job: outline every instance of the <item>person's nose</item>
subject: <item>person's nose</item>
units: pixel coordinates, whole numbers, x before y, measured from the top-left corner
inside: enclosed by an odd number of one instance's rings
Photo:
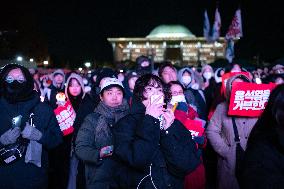
[[[115,100],[113,101],[117,100],[117,96],[115,95],[113,95],[112,98],[112,100]]]

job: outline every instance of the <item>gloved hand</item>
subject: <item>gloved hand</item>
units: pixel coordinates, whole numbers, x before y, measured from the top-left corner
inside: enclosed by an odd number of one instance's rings
[[[1,135],[0,139],[0,143],[2,143],[4,145],[12,144],[16,142],[17,138],[20,136],[21,132],[21,131],[20,127],[17,127],[10,129]]]
[[[23,138],[25,138],[31,140],[37,141],[41,139],[42,135],[41,131],[40,131],[34,127],[32,126],[28,123],[26,123],[26,125],[24,129],[21,133]]]

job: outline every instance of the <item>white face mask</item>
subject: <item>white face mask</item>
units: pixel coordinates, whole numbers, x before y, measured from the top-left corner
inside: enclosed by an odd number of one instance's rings
[[[208,80],[212,77],[212,73],[210,72],[204,72],[203,74],[204,78]]]
[[[194,83],[191,87],[192,89],[197,90],[199,89],[199,84],[198,83]]]
[[[185,96],[183,95],[178,95],[176,96],[172,96],[171,102],[169,102],[173,105],[179,102],[186,102]]]
[[[183,84],[188,85],[191,81],[191,76],[182,76],[182,83],[185,83]]]

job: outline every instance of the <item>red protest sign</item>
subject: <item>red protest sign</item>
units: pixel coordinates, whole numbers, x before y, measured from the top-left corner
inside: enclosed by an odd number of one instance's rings
[[[202,126],[202,121],[198,120],[196,120],[186,119],[184,123],[184,125],[191,133],[192,137],[202,136],[204,132],[205,129]]]
[[[226,97],[226,91],[225,93],[226,89],[226,85],[227,81],[229,78],[234,76],[237,75],[241,74],[244,75],[249,78],[252,79],[250,74],[247,72],[229,72],[231,73],[227,73],[222,76],[222,89],[221,93],[222,91]]]
[[[54,111],[55,114],[61,130],[62,131],[64,136],[65,136],[72,133],[74,130],[74,129],[73,125],[75,120],[76,114],[69,100],[63,105],[61,105],[57,107]]]
[[[248,117],[256,117],[260,116],[263,111],[264,110],[268,100],[271,92],[276,85],[272,83],[270,84],[260,84],[241,82],[235,82],[232,86],[232,90],[230,100],[228,115],[234,115]]]

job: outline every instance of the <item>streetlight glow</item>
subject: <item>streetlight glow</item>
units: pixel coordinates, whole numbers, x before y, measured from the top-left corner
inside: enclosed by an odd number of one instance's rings
[[[87,68],[91,67],[91,63],[90,62],[86,62],[85,65]]]
[[[23,59],[23,57],[19,56],[17,57],[17,61],[22,61]]]
[[[78,69],[80,72],[84,69],[80,67]]]
[[[31,57],[29,61],[32,62],[35,60],[32,58]]]
[[[43,63],[44,65],[48,65],[48,61],[44,61]]]

